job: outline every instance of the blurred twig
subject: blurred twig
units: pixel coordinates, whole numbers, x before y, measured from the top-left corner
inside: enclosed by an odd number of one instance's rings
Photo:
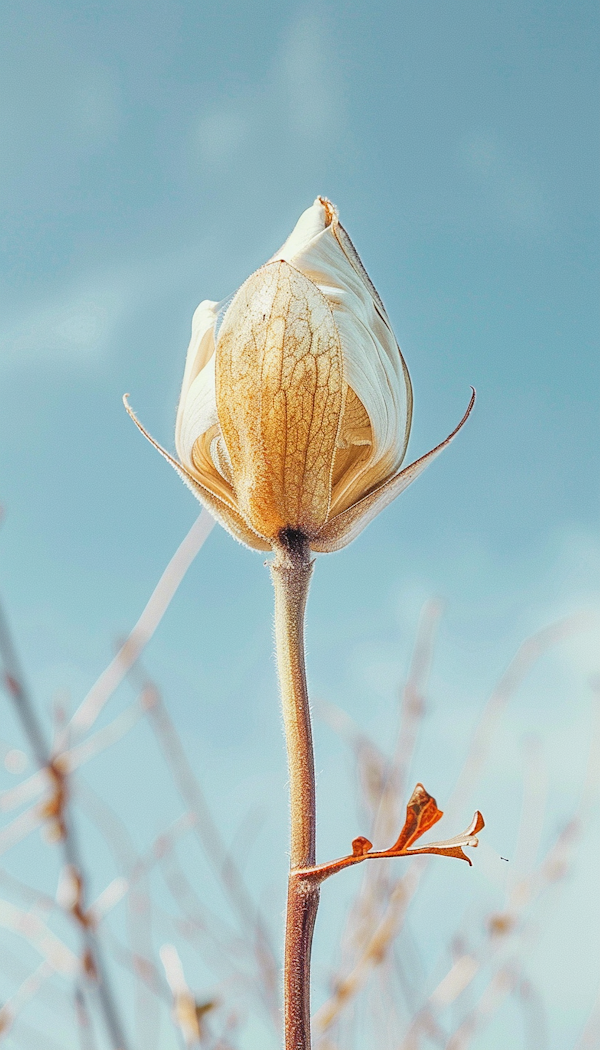
[[[354,948],[354,962],[333,978],[333,993],[313,1018],[315,1033],[319,1038],[319,1050],[326,1050],[342,1012],[347,1010],[376,967],[383,974],[382,965],[403,923],[408,905],[418,886],[428,862],[423,858],[397,882],[390,882],[380,875],[377,886],[364,880],[356,903],[351,911],[344,942],[346,959]],[[374,831],[383,814],[390,813],[396,803],[390,801],[391,787],[400,769],[406,769],[416,736],[418,721],[423,712],[423,679],[430,663],[434,621],[438,611],[435,605],[424,611],[411,671],[404,692],[405,728],[399,734],[394,758],[391,763],[365,735],[354,727],[347,715],[329,708],[328,717],[349,741],[355,753],[360,780],[369,810],[375,811]],[[475,731],[468,755],[455,790],[445,810],[454,814],[468,799],[482,769],[495,727],[508,702],[537,659],[552,646],[589,623],[587,614],[566,617],[535,634],[522,645],[488,701]],[[437,1023],[434,1010],[436,991],[440,996],[440,1005],[454,1000],[480,968],[482,960],[464,954],[457,959],[451,971],[414,1017],[402,1044],[403,1050],[416,1050],[420,1031],[445,1046],[445,1038]],[[566,866],[565,851],[572,847],[574,825],[568,825],[561,834],[545,861],[529,879],[521,880],[497,927],[512,931],[516,924],[516,912],[537,897],[544,887],[562,877]],[[494,1004],[511,991],[522,987],[521,978],[499,966],[488,986],[489,990],[455,1033],[457,1049],[494,1013]],[[527,851],[530,858],[535,856],[535,845],[530,843]],[[532,805],[541,805],[542,797],[534,798],[532,789]],[[380,808],[375,809],[378,791]],[[492,942],[495,928],[490,927]]]
[[[169,562],[135,626],[113,659],[76,710],[64,733],[77,736],[88,730],[97,718],[104,705],[139,657],[156,629],[185,574],[213,528],[215,521],[204,508]]]
[[[0,607],[0,654],[4,669],[5,685],[39,766],[48,772],[55,785],[55,792],[53,798],[43,811],[46,819],[53,822],[58,831],[57,838],[66,863],[73,872],[78,884],[78,896],[69,913],[80,930],[82,945],[81,966],[87,978],[93,986],[113,1050],[126,1050],[127,1042],[117,1006],[109,983],[98,940],[92,924],[86,919],[85,878],[73,825],[68,812],[68,790],[66,777],[56,771],[27,688],[6,619]]]
[[[600,753],[600,694],[596,696],[592,719],[591,745],[589,751],[578,812],[561,830],[539,865],[517,880],[509,892],[504,908],[490,916],[486,926],[484,939],[477,950],[460,954],[453,966],[414,1017],[402,1046],[402,1050],[414,1050],[418,1046],[419,1032],[426,1031],[434,1021],[436,1009],[444,1008],[458,998],[484,966],[493,965],[494,957],[500,953],[501,959],[474,1007],[468,1011],[451,1038],[449,1050],[463,1050],[490,1020],[507,995],[512,991],[518,996],[526,1012],[526,1022],[530,1046],[546,1048],[543,1005],[532,984],[517,974],[514,964],[502,963],[502,951],[506,954],[507,944],[524,935],[526,928],[523,919],[524,914],[544,893],[553,887],[563,886],[571,866],[575,848],[582,834],[586,813],[590,806]],[[525,778],[525,787],[529,786],[529,799],[525,796],[519,840],[525,839],[529,822],[542,826],[541,812],[533,808],[541,802],[534,776]]]
[[[453,814],[465,806],[482,771],[496,727],[508,703],[529,672],[542,655],[559,642],[572,635],[591,622],[587,613],[577,613],[555,622],[535,633],[521,645],[487,702],[474,732],[466,759],[451,797],[446,806],[446,814]]]
[[[365,735],[354,730],[347,716],[338,719],[338,725],[352,744],[367,805],[372,814],[372,839],[377,843],[381,837],[391,837],[399,823],[398,815],[401,796],[425,707],[424,695],[432,659],[435,631],[441,610],[438,602],[427,602],[422,610],[408,676],[400,698],[400,723],[392,760],[387,759]],[[366,872],[356,901],[350,911],[343,940],[345,960],[332,982],[334,990],[328,1001],[314,1014],[314,1034],[322,1038],[342,1010],[364,985],[374,965],[381,963],[398,930],[417,885],[422,862],[412,860],[409,870],[399,878],[390,882],[387,863],[374,865]],[[349,965],[347,958],[350,954],[355,960]]]
[[[195,819],[192,829],[213,869],[219,878],[242,928],[251,939],[260,978],[261,997],[275,1027],[279,1031],[281,1024],[279,1001],[279,968],[267,928],[256,904],[251,900],[235,860],[225,845],[208,807],[198,780],[192,769],[178,734],[155,684],[149,680],[138,663],[131,673],[145,691],[148,717],[179,793]]]

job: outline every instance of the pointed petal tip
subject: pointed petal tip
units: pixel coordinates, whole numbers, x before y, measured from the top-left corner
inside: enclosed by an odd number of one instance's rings
[[[152,437],[139,420],[127,400],[129,395],[125,394],[122,399],[126,410],[140,432],[174,469],[179,476],[214,518],[239,542],[252,549],[267,551],[272,548],[263,537],[258,535],[250,528],[236,509],[228,504],[219,496],[204,485],[188,471],[186,467],[175,459]]]
[[[464,847],[474,848],[478,846],[477,834],[486,824],[480,811],[476,811],[472,821],[466,830],[460,834],[448,840],[427,843],[419,847],[410,846],[406,851],[407,855],[420,853],[450,856],[459,859],[465,860],[472,867],[472,862],[469,857],[464,851]]]
[[[485,826],[485,821],[480,811],[476,811],[471,827],[469,830],[470,834],[477,835]]]
[[[320,204],[325,210],[325,225],[328,226],[335,220],[339,220],[339,208],[324,195],[320,195],[314,200],[314,205]]]
[[[130,404],[130,393],[125,393],[122,397],[122,402],[125,409],[132,420],[139,426],[139,422],[135,413]]]
[[[317,553],[331,553],[339,550],[354,540],[372,519],[412,483],[432,460],[451,443],[468,419],[473,409],[476,398],[475,388],[471,386],[471,395],[469,403],[460,421],[446,439],[415,461],[402,469],[396,474],[386,480],[352,506],[331,518],[320,531],[311,544],[312,549]]]

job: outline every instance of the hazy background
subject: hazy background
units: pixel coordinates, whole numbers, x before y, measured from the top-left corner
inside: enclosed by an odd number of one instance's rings
[[[409,455],[413,460],[447,435],[467,407],[470,383],[479,391],[475,414],[452,447],[345,552],[319,558],[308,613],[309,670],[313,697],[336,703],[389,747],[398,686],[405,675],[421,604],[432,595],[445,600],[427,716],[413,771],[444,806],[465,754],[467,737],[490,690],[523,638],[559,615],[598,606],[597,437],[597,7],[590,2],[330,2],[326,4],[213,2],[7,2],[1,39],[1,500],[7,515],[0,539],[1,588],[38,703],[46,711],[59,690],[77,704],[113,654],[114,639],[133,626],[165,564],[199,511],[192,496],[135,430],[121,406],[124,391],[154,436],[172,449],[174,416],[193,310],[201,298],[222,299],[273,253],[317,193],[333,199],[386,305],[414,382],[415,412]],[[216,528],[190,572],[146,655],[227,836],[253,812],[265,819],[248,863],[250,884],[268,901],[276,930],[283,905],[286,838],[286,776],[271,643],[270,582],[262,560]],[[500,891],[512,872],[493,859],[514,849],[527,751],[536,740],[549,791],[542,843],[546,845],[578,804],[590,737],[596,637],[585,632],[539,665],[508,710],[479,790],[460,821],[478,805],[486,814],[487,863],[476,871],[441,860],[410,928],[426,962],[435,961],[447,917]],[[573,1046],[596,997],[600,968],[596,942],[598,811],[580,848],[580,861],[556,907],[539,919],[546,929],[531,957],[530,973],[548,1008],[552,1050]],[[90,778],[130,823],[140,848],[180,809],[142,728],[90,768]],[[325,724],[316,723],[321,860],[345,852],[358,827],[347,751]],[[316,942],[315,999],[321,998],[351,877],[325,893]],[[56,858],[29,839],[9,863],[55,888]],[[519,1046],[510,1003],[473,1050]],[[85,846],[100,889],[115,872],[92,832]],[[0,737],[13,747],[20,738],[4,705]],[[112,717],[130,697],[124,687],[105,714]],[[191,957],[187,964],[200,987],[211,985]],[[263,1047],[260,1034],[248,1032],[247,1048]],[[17,1026],[6,1045],[21,1047]]]

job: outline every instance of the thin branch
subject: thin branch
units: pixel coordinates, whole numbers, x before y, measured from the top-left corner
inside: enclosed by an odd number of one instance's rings
[[[83,700],[71,719],[65,732],[79,735],[88,730],[97,718],[104,705],[135,663],[154,633],[192,562],[211,532],[215,522],[207,510],[203,510],[169,562],[135,626],[116,655]]]
[[[19,842],[25,838],[44,823],[45,818],[40,806],[36,805],[22,813],[2,829],[0,831],[0,855],[6,852]]]
[[[481,769],[494,728],[513,694],[533,665],[551,646],[588,625],[590,618],[585,614],[578,614],[552,624],[529,639],[521,646],[485,707],[474,734],[466,762],[452,797],[446,808],[447,813],[456,813],[458,807],[471,793]],[[314,1018],[318,1024],[321,1017],[326,1023],[320,1030],[325,1032],[339,1015],[342,1009],[364,984],[373,966],[373,947],[369,939],[348,977],[336,980],[335,992]],[[393,903],[394,885],[388,888],[384,887],[388,903],[384,902],[384,911],[379,921],[381,929],[390,931],[390,942],[398,934],[406,908],[396,921]],[[409,892],[414,896],[427,862],[423,858]],[[592,768],[599,747],[592,745],[587,769]],[[413,1049],[412,1037],[415,1031],[412,1025],[403,1047]],[[558,871],[562,862],[557,859],[549,864],[552,870]],[[425,1022],[425,1013],[420,1013],[421,1022]],[[590,795],[587,787],[583,794]],[[387,950],[380,944],[381,952]]]
[[[77,875],[79,889],[78,898],[68,914],[78,925],[82,941],[82,953],[81,964],[85,973],[94,986],[99,1006],[114,1050],[126,1050],[127,1044],[122,1024],[104,965],[99,943],[91,922],[86,918],[85,879],[74,828],[68,814],[68,789],[67,778],[54,766],[25,681],[5,616],[0,614],[0,655],[3,663],[7,688],[39,766],[45,768],[54,784],[54,795],[44,805],[41,812],[55,831],[55,837],[60,845],[66,862]]]
[[[385,914],[373,931],[370,940],[352,970],[340,981],[336,983],[334,994],[330,998],[316,1013],[313,1018],[313,1025],[317,1034],[321,1036],[326,1033],[336,1020],[343,1009],[358,993],[365,984],[374,966],[381,962],[389,945],[394,938],[419,881],[420,869],[415,862],[403,877],[398,880],[390,897]]]
[[[0,1039],[8,1032],[22,1008],[36,995],[40,988],[55,972],[55,967],[46,958],[22,983],[19,987],[9,998],[5,1000],[0,1009]]]
[[[335,730],[348,740],[355,753],[359,780],[367,806],[372,815],[370,837],[376,842],[388,839],[398,825],[398,805],[404,791],[406,777],[425,710],[425,693],[432,659],[435,634],[441,610],[440,602],[430,601],[424,604],[421,612],[407,679],[400,697],[400,723],[391,760],[355,725],[346,713],[329,705],[324,705],[324,715]],[[382,920],[397,883],[390,879],[388,863],[384,862],[367,868],[358,894],[349,912],[343,939],[346,946],[345,956],[350,954],[354,961],[343,966],[345,973],[365,973],[361,960],[370,957],[373,932]],[[346,987],[344,978],[339,971],[333,981],[335,990],[331,1002],[336,999],[337,989]],[[392,921],[388,928],[395,928],[395,916],[388,916]]]
[[[42,768],[48,764],[48,748],[35,711],[30,695],[24,684],[25,680],[4,612],[0,603],[0,655],[2,660],[4,672],[4,684],[16,710],[37,763]]]
[[[23,937],[36,949],[55,971],[67,976],[72,976],[79,973],[80,965],[79,959],[63,941],[54,934],[38,915],[30,911],[25,911],[6,901],[0,899],[0,925]]]
[[[45,766],[31,775],[24,781],[12,788],[0,793],[0,812],[8,812],[41,794],[52,786],[52,780]]]
[[[443,812],[437,808],[437,804],[421,784],[417,784],[408,803],[405,823],[395,844],[387,850],[374,851],[370,840],[362,836],[354,839],[352,844],[353,852],[345,857],[319,865],[294,868],[293,877],[311,885],[318,885],[341,870],[368,860],[409,857],[421,854],[432,854],[449,856],[466,861],[471,866],[471,860],[464,852],[464,846],[476,847],[478,843],[477,835],[485,825],[481,813],[477,811],[467,829],[455,837],[418,846],[412,845],[442,818]]]
[[[80,986],[75,987],[75,1009],[78,1027],[80,1042],[80,1050],[96,1050],[96,1044],[91,1016],[87,1004],[84,992]]]
[[[192,828],[209,862],[215,871],[244,930],[250,934],[260,975],[262,979],[263,1001],[276,1029],[280,1030],[281,1022],[279,1007],[278,982],[279,968],[267,928],[257,906],[251,899],[233,856],[225,845],[211,814],[199,782],[192,769],[181,741],[157,687],[146,676],[138,662],[137,669],[132,669],[133,676],[142,683],[148,697],[146,708],[149,721],[179,793],[195,819]]]
[[[103,931],[108,947],[113,947],[113,955],[134,974],[136,981],[136,1016],[139,1045],[147,1050],[157,1045],[159,1022],[159,1016],[156,996],[162,997],[163,990],[156,966],[152,960],[154,952],[152,933],[152,912],[151,899],[146,886],[146,877],[150,868],[138,855],[128,830],[119,816],[105,801],[101,799],[85,781],[78,779],[77,802],[102,835],[127,883],[125,898],[127,931],[129,943],[129,950],[124,949],[125,956],[114,951],[114,945],[109,930]]]
[[[586,1023],[576,1045],[575,1050],[596,1050],[600,1042],[600,988],[599,990],[596,999]]]
[[[97,755],[101,753],[124,736],[144,717],[145,712],[144,697],[142,696],[123,711],[110,723],[80,743],[59,753],[54,760],[54,766],[62,772],[71,773]]]
[[[552,647],[590,624],[590,616],[585,613],[578,613],[555,622],[534,634],[521,645],[487,702],[473,734],[466,759],[451,797],[446,807],[447,812],[455,813],[465,805],[481,773],[496,726],[508,703],[537,661]]]

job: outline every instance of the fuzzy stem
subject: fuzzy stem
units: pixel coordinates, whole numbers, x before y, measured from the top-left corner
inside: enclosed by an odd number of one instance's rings
[[[291,839],[285,943],[284,996],[285,1050],[310,1050],[310,963],[312,938],[319,900],[319,888],[294,874],[295,870],[315,865],[316,817],[316,795],[311,724],[304,658],[304,616],[312,569],[309,546],[305,536],[286,529],[274,545],[275,559],[270,567],[275,593],[275,640],[289,772]]]

